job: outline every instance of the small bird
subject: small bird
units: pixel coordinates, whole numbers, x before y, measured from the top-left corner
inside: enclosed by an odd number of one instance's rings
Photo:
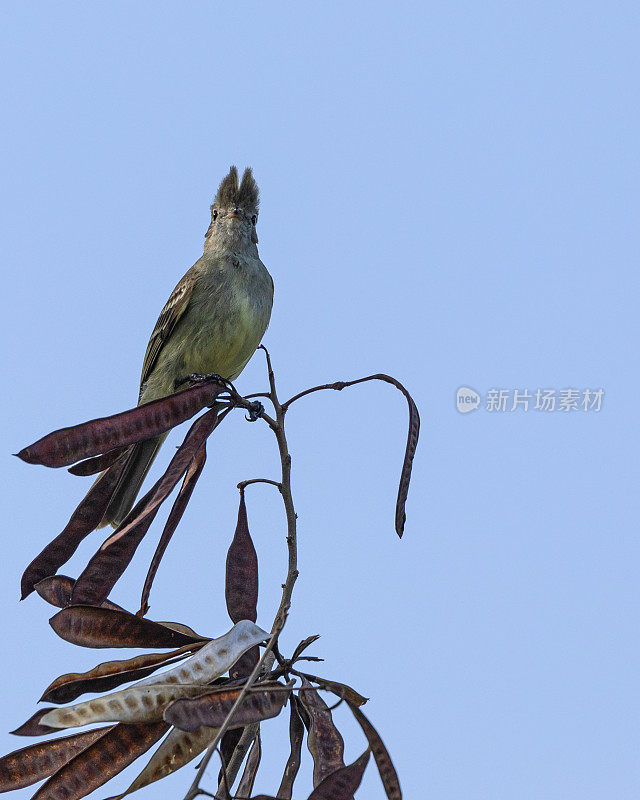
[[[239,183],[237,167],[233,166],[222,181],[211,208],[211,221],[205,236],[204,253],[176,285],[159,317],[151,336],[143,362],[138,405],[169,395],[178,390],[189,375],[214,373],[233,381],[241,372],[259,345],[269,323],[273,298],[273,280],[258,255],[256,226],[258,217],[259,191],[250,167],[246,169]],[[121,477],[108,506],[101,524],[117,527],[132,508],[148,470],[167,434],[132,446]]]

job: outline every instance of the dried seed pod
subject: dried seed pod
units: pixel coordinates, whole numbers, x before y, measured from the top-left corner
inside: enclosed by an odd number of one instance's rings
[[[221,406],[217,404],[196,420],[187,434],[183,443],[175,453],[165,473],[152,488],[134,507],[121,524],[105,541],[76,581],[72,598],[74,603],[98,604],[105,599],[130,562],[138,546],[147,532],[161,505],[171,492],[187,469],[206,439],[218,424]]]
[[[104,662],[83,673],[69,673],[56,678],[47,688],[40,700],[44,702],[63,703],[71,702],[81,695],[89,692],[96,693],[109,691],[124,683],[142,679],[161,667],[167,666],[185,658],[197,645],[187,645],[168,653],[154,653],[137,656],[129,659]]]
[[[366,736],[374,756],[385,791],[389,800],[401,800],[402,795],[397,774],[389,754],[377,731],[361,710],[351,702],[347,701],[351,710]]]
[[[42,742],[14,751],[0,759],[0,793],[25,787],[44,779],[58,770],[108,731],[108,726],[80,733]]]
[[[78,800],[101,786],[124,769],[156,743],[168,731],[168,725],[162,721],[157,723],[119,724],[110,729],[99,739],[76,756],[58,771],[37,791],[31,800]]]
[[[313,782],[317,787],[329,774],[344,766],[344,740],[333,722],[331,713],[327,706],[318,693],[304,677],[299,694],[300,702],[308,713],[310,720],[310,726],[308,736],[308,747],[314,761]]]
[[[227,389],[213,382],[203,382],[194,386],[117,414],[55,431],[43,437],[19,452],[17,456],[27,463],[56,467],[67,466],[83,459],[91,458],[108,452],[116,448],[126,447],[134,443],[159,436],[190,418],[203,408],[212,405],[216,397]]]
[[[227,553],[226,566],[225,591],[226,602],[229,615],[233,622],[237,622],[242,619],[248,619],[255,622],[257,618],[258,580],[258,563],[257,554],[249,532],[245,499],[243,490],[241,491],[237,523],[234,537]]]
[[[164,712],[164,720],[183,730],[193,731],[204,725],[215,727],[222,726],[241,692],[241,688],[230,690],[220,690],[192,699],[175,700]],[[234,713],[230,727],[244,726],[277,716],[286,702],[294,683],[286,686],[276,682],[267,683],[254,685]]]
[[[124,647],[159,648],[174,648],[197,643],[199,640],[147,619],[143,619],[127,612],[93,606],[68,606],[51,618],[49,622],[54,631],[63,639],[77,645],[91,648]]]
[[[33,590],[36,584],[48,577],[54,575],[61,566],[69,560],[85,537],[95,529],[100,523],[124,468],[124,461],[118,461],[107,470],[95,483],[75,510],[64,530],[47,545],[25,570],[21,582],[21,599],[26,598]]]

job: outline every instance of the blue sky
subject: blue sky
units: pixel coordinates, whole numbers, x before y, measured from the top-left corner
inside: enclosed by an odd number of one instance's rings
[[[390,386],[372,385],[312,396],[291,410],[288,420],[300,538],[300,577],[282,647],[318,632],[323,674],[350,683],[370,699],[366,710],[392,752],[406,796],[449,800],[636,799],[639,790],[638,501],[637,417],[638,399],[638,9],[634,3],[383,3],[307,4],[116,2],[15,3],[3,12],[2,144],[5,380],[1,450],[5,534],[0,595],[4,627],[2,752],[27,744],[4,733],[30,716],[43,689],[59,673],[86,669],[114,654],[79,650],[55,638],[46,621],[51,611],[33,597],[18,605],[19,576],[28,562],[64,525],[87,485],[64,472],[26,466],[9,455],[49,430],[132,406],[148,334],[173,286],[200,254],[212,196],[230,164],[252,165],[261,188],[260,254],[276,281],[275,305],[267,336],[283,397],[318,383],[388,371],[406,384],[421,408],[422,430],[402,542],[393,532],[393,509],[406,429],[406,405]],[[214,434],[205,471],[156,581],[150,616],[181,620],[216,636],[228,628],[222,589],[224,557],[236,521],[238,480],[277,474],[276,451],[264,425],[247,425],[239,415]],[[601,412],[457,412],[454,393],[462,385],[478,390],[605,389]],[[261,565],[260,624],[269,628],[286,568],[281,507],[270,487],[250,487],[247,510]],[[286,757],[284,718],[265,726],[265,756],[255,791],[274,792]],[[114,592],[115,600],[135,609],[159,524]],[[182,797],[193,773],[189,766],[139,797]],[[257,355],[237,382],[243,392],[260,391],[267,378]],[[365,748],[357,729],[340,710],[350,761]],[[76,575],[102,538],[95,534],[66,570]],[[385,797],[374,769],[367,771],[361,796]],[[112,794],[135,776],[135,767],[95,796]],[[311,785],[307,764],[298,791],[303,800]]]

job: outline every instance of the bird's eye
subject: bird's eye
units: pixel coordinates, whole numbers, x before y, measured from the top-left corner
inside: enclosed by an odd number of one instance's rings
[[[214,209],[212,213],[212,220],[214,221],[216,220],[218,215],[218,211]]]
[[[251,218],[252,224],[255,225],[256,225],[257,221],[257,215],[253,215]]]

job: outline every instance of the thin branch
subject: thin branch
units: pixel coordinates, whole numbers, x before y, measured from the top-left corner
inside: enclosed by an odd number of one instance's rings
[[[288,567],[280,604],[272,625],[270,638],[262,655],[249,677],[201,762],[193,782],[183,800],[192,800],[201,793],[200,782],[211,758],[224,734],[229,728],[235,713],[257,679],[262,669],[270,670],[274,659],[272,651],[286,622],[291,603],[292,592],[299,573],[297,567],[297,517],[294,506],[291,489],[291,458],[284,428],[284,410],[278,400],[274,374],[268,350],[262,346],[266,356],[270,387],[270,398],[275,410],[275,420],[262,413],[262,417],[274,432],[280,454],[282,479],[280,483],[266,479],[254,479],[243,483],[258,482],[274,483],[279,488],[283,501],[287,523],[287,531]],[[250,410],[252,404],[240,396],[232,386],[231,396],[236,405]],[[247,744],[247,749],[255,737],[255,733]],[[235,751],[230,761],[234,759]],[[241,491],[243,487],[239,484]]]
[[[281,484],[278,482],[270,479],[262,478],[253,478],[241,482],[237,484],[237,488],[243,493],[245,488],[250,485],[258,483],[262,483],[272,485],[276,487],[281,491],[282,489]]]
[[[381,380],[393,384],[404,393],[404,389],[396,380],[385,374],[380,373],[349,381],[338,381],[333,383],[316,386],[303,391],[292,397],[281,405],[286,414],[286,412],[292,403],[314,392],[325,390],[335,390],[340,391],[348,387],[365,382],[373,380]]]
[[[229,787],[233,785],[244,760],[259,730],[259,722],[246,726],[235,748],[227,766],[226,774]],[[223,782],[224,781],[220,780],[216,794],[219,796],[224,789]]]

